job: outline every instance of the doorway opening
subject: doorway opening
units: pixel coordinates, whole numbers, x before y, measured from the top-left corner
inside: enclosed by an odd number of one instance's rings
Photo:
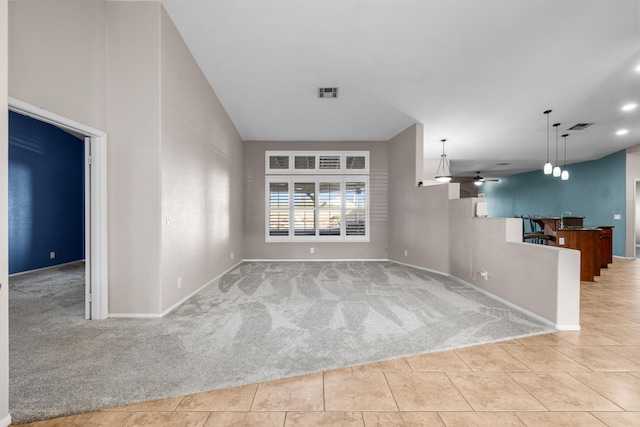
[[[9,110],[55,126],[75,135],[84,137],[84,148],[85,211],[84,215],[85,229],[84,236],[85,266],[85,319],[104,319],[108,317],[107,221],[107,201],[106,144],[107,140],[106,133],[16,99],[9,98]]]

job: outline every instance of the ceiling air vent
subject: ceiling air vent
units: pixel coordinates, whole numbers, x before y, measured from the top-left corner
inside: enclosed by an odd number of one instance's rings
[[[569,128],[567,129],[569,130],[582,130],[594,124],[595,123],[579,123]]]
[[[318,97],[321,98],[337,98],[338,96],[338,87],[327,87],[325,88],[318,88]]]

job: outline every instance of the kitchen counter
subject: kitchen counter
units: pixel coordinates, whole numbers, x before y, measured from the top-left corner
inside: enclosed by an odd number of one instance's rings
[[[581,254],[581,269],[580,276],[582,281],[594,281],[595,276],[600,276],[600,268],[607,268],[612,261],[612,232],[613,226],[583,225],[583,216],[566,216],[562,217],[531,217],[531,220],[538,224],[543,230],[544,234],[551,237],[546,241],[548,245],[580,250]],[[562,228],[560,226],[562,220]]]

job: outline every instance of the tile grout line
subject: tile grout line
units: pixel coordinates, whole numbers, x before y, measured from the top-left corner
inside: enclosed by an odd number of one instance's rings
[[[448,380],[458,392],[469,406],[472,410],[475,413],[480,412],[476,410],[476,409],[471,403],[469,400],[460,389],[457,384],[453,381],[449,374],[452,371],[443,371],[444,374]],[[462,371],[453,371],[453,373],[460,372],[464,372]],[[473,372],[475,371],[471,370],[467,372]]]
[[[398,403],[395,395],[387,377],[387,372],[383,370],[382,373],[386,383],[392,396],[397,409],[397,412],[405,412],[400,409],[400,405]]]

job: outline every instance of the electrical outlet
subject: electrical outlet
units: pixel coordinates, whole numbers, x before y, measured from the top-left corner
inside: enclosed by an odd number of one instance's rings
[[[50,254],[50,259],[55,259],[56,255],[55,251],[51,251]]]
[[[182,279],[183,278],[179,277],[177,279],[177,287],[180,288],[182,287]]]
[[[408,256],[408,252],[405,248],[404,252],[404,256],[407,257]]]
[[[230,254],[230,259],[234,259],[234,254],[232,251]]]
[[[564,245],[565,243],[565,239],[564,237],[560,237],[559,240],[559,245]]]
[[[481,272],[480,273],[481,277],[483,277],[486,282],[488,279],[488,273],[487,271],[483,271]]]
[[[614,220],[621,220],[621,214],[614,214]]]
[[[312,255],[315,251],[313,247],[310,248],[310,252]]]

